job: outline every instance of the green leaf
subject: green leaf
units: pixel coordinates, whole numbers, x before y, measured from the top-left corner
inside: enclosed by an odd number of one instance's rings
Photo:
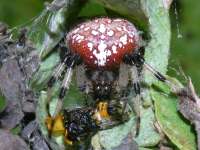
[[[51,75],[52,75],[53,71],[53,70],[56,66],[57,63],[58,65],[59,59],[60,61],[59,55],[56,51],[55,53],[53,53],[43,61],[40,63],[40,67],[39,69],[34,75],[30,82],[31,85],[33,89],[37,90],[38,91],[45,88],[43,87],[46,87],[46,84]]]
[[[55,1],[55,3],[63,3],[63,4],[60,9],[55,6],[51,8],[49,7],[46,8],[42,11],[40,15],[33,18],[26,23],[20,26],[15,27],[11,30],[12,34],[12,37],[16,37],[20,29],[24,27],[28,28],[27,38],[31,41],[38,51],[38,54],[40,58],[45,58],[53,49],[65,35],[71,24],[77,19],[79,12],[84,5],[83,4],[85,3],[78,1],[80,0],[72,0],[69,2],[68,0],[65,0],[61,1]]]
[[[155,118],[154,113],[151,107],[150,107],[146,109],[142,109],[141,112],[141,122],[139,134],[137,138],[135,139],[139,146],[142,147],[150,147],[155,146],[159,143],[160,139],[160,135],[155,131],[154,122],[155,122]]]
[[[145,62],[151,65],[157,70],[162,73],[165,74],[167,70],[168,60],[170,48],[171,34],[171,29],[169,15],[168,9],[164,8],[163,0],[141,0],[142,7],[148,19],[149,29],[149,33],[151,38],[148,44],[145,48]],[[145,70],[144,71],[144,78],[146,83],[150,84],[154,82],[156,80],[149,71]]]
[[[177,110],[177,99],[174,97],[164,94],[158,92],[154,90],[151,90],[151,94],[154,101],[155,110],[156,118],[161,128],[161,129],[167,136],[179,149],[184,150],[196,150],[195,136],[193,132],[191,130],[191,126],[181,119],[181,117]]]
[[[79,17],[87,17],[102,16],[106,16],[107,14],[104,8],[105,7],[103,7],[97,3],[93,0],[91,0],[84,6],[86,7],[83,7],[79,14]]]
[[[108,130],[105,130],[98,133],[93,139],[93,145],[97,150],[99,146],[104,148],[105,149],[109,150],[121,144],[122,140],[127,137],[128,134],[132,132],[135,132],[135,117],[133,116],[131,116],[130,120],[127,122],[121,125]],[[155,119],[154,114],[152,110],[152,108],[148,107],[150,108],[144,109],[142,110],[141,115],[141,124],[139,134],[139,136],[135,139],[135,137],[133,137],[133,141],[134,139],[140,147],[151,147],[155,146],[159,143],[160,139],[160,135],[155,131],[154,124]]]
[[[3,97],[0,91],[0,111],[1,113],[4,109],[6,105],[6,101],[4,95]]]
[[[64,102],[64,106],[67,110],[67,108],[72,108],[70,109],[77,107],[84,106],[86,103],[86,98],[84,93],[79,90],[77,84],[76,79],[76,75],[74,72],[74,75],[72,79],[72,83],[71,81],[70,87],[68,91],[66,96],[65,97]],[[91,97],[87,96],[87,101],[90,101]]]
[[[145,148],[140,147],[139,150],[153,150],[155,149]]]
[[[115,147],[121,144],[122,140],[127,137],[128,134],[135,125],[135,119],[133,116],[129,121],[123,124],[108,130],[101,131],[97,134],[96,135],[93,139],[92,143],[94,143],[94,149],[98,149],[99,145],[100,146],[107,150],[110,150]]]
[[[55,12],[45,9],[40,15],[40,16],[33,20],[33,21],[29,27],[28,37],[35,45],[39,55],[42,58],[44,58],[49,52],[53,50],[53,49],[64,36],[64,35],[66,28],[65,24],[66,22],[66,18],[65,14],[67,10],[65,6],[58,11],[55,11]]]
[[[11,130],[12,134],[18,135],[19,133],[20,135],[21,127],[22,126],[18,126],[12,129]]]
[[[43,2],[45,1],[43,0],[38,1],[32,0],[12,0],[14,1],[1,0],[0,3],[0,20],[4,22],[10,26],[11,27],[17,26],[20,24],[22,24],[31,18],[35,16],[42,10],[44,6]]]
[[[56,144],[54,143],[56,142],[51,142],[51,139],[48,139],[48,133],[47,129],[45,125],[45,120],[47,116],[46,105],[46,103],[47,95],[45,91],[41,91],[40,94],[40,98],[39,96],[37,108],[36,115],[39,125],[41,131],[43,135],[47,138],[52,149],[60,149],[60,145],[63,145],[63,141],[60,139],[63,137],[59,136],[56,140],[57,143],[62,143],[58,145]],[[52,100],[55,101],[55,99]]]
[[[122,16],[126,17],[145,30],[147,29],[147,19],[141,7],[140,2],[139,0],[130,0],[126,1],[118,0],[94,0],[97,2],[102,5],[106,8],[115,12],[121,15]]]

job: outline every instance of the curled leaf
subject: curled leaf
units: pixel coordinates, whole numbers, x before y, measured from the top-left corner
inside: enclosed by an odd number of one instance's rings
[[[194,150],[196,149],[195,136],[193,132],[191,130],[191,126],[188,124],[182,119],[181,118],[180,114],[178,114],[177,109],[177,100],[175,97],[163,94],[155,91],[156,90],[151,90],[151,94],[154,102],[156,118],[161,128],[161,129],[167,136],[179,149],[184,150]]]

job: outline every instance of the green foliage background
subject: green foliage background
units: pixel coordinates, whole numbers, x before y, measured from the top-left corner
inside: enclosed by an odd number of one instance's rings
[[[171,8],[172,35],[171,48],[171,53],[169,69],[169,74],[178,78],[183,82],[183,78],[179,70],[180,66],[188,77],[190,75],[193,80],[194,84],[197,89],[197,93],[200,93],[200,79],[199,81],[200,73],[200,58],[199,60],[200,52],[200,10],[200,4],[199,0],[187,1],[189,0],[175,0],[175,5],[173,4]],[[45,6],[44,5],[45,0],[14,0],[10,1],[6,0],[0,0],[0,21],[5,22],[11,27],[18,26],[27,22],[32,18],[40,14],[40,13]],[[83,15],[88,15],[92,10],[88,12],[82,12]],[[98,8],[94,8],[94,11],[101,11],[102,14],[102,10]],[[175,9],[177,9],[178,17],[175,12]],[[183,37],[178,38],[179,33]],[[180,31],[180,33],[177,32]]]
[[[177,7],[178,14],[178,18],[176,19],[174,8],[173,5],[171,9],[171,14],[172,18],[171,21],[172,31],[171,52],[170,64],[168,68],[169,68],[169,73],[174,76],[176,76],[180,79],[181,79],[181,75],[179,75],[179,67],[183,67],[182,68],[186,75],[191,77],[195,86],[197,90],[197,93],[200,93],[200,79],[199,81],[200,73],[200,58],[199,60],[200,52],[200,10],[200,1],[198,0],[188,1],[190,0],[181,0],[177,1],[175,0]],[[180,32],[182,38],[178,38],[178,33],[177,24],[178,24]],[[174,67],[176,71],[173,70]],[[183,81],[183,78],[182,80],[179,81]],[[175,72],[177,71],[178,73]]]

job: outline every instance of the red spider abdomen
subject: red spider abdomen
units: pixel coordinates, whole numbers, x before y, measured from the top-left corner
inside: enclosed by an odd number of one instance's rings
[[[86,65],[90,68],[101,69],[111,69],[119,67],[124,55],[132,52],[139,47],[139,42],[140,38],[138,32],[133,24],[123,19],[98,18],[94,20],[85,22],[79,25],[68,33],[66,40],[68,47],[71,51],[79,54],[83,60]]]

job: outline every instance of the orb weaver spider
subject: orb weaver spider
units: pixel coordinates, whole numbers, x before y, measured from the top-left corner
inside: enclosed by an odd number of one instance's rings
[[[60,63],[55,70],[52,76],[47,83],[48,87],[48,96],[50,92],[51,94],[50,90],[56,81],[61,76],[62,72],[66,71],[61,87],[58,98],[59,99],[57,104],[56,109],[52,117],[54,118],[58,115],[62,108],[63,103],[63,99],[69,87],[73,73],[73,69],[77,66],[84,65],[84,74],[89,84],[87,84],[81,89],[87,93],[87,94],[91,93],[93,99],[97,104],[102,101],[110,101],[117,92],[122,92],[116,88],[123,89],[127,87],[129,83],[128,78],[125,80],[120,80],[121,76],[130,76],[131,73],[131,85],[132,85],[136,95],[135,101],[139,104],[140,98],[140,70],[142,66],[149,70],[158,80],[163,82],[168,83],[168,81],[165,76],[160,73],[148,64],[146,63],[140,50],[142,46],[141,43],[141,37],[139,32],[133,24],[128,21],[124,19],[118,18],[110,18],[102,17],[104,18],[99,18],[89,21],[84,22],[80,24],[69,32],[66,36],[65,41],[66,44],[65,55]],[[138,111],[135,111],[139,123],[139,117],[140,115]],[[50,96],[48,98],[47,108],[49,111],[49,106]],[[129,69],[122,69],[124,65]],[[103,111],[108,111],[103,109],[99,109]]]

